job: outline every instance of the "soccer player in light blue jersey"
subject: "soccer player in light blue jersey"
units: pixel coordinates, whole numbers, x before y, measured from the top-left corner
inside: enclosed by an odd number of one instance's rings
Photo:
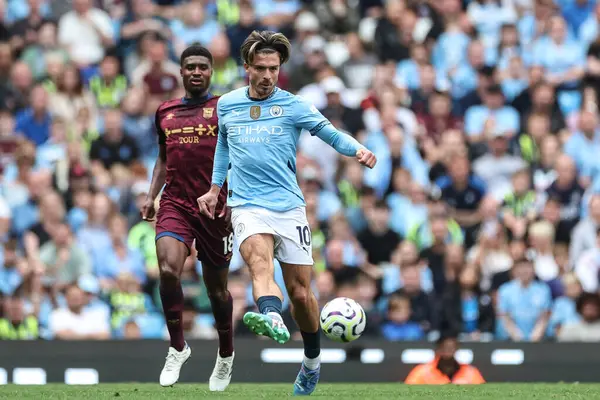
[[[210,191],[198,199],[199,211],[214,219],[218,195],[229,171],[228,198],[235,238],[241,254],[251,273],[254,297],[260,313],[247,312],[242,320],[255,334],[267,336],[280,343],[288,342],[290,334],[281,317],[282,293],[274,279],[274,258],[278,259],[282,267],[286,287],[292,304],[293,315],[301,331],[304,344],[304,360],[294,385],[294,395],[308,395],[313,392],[319,379],[320,367],[319,307],[311,289],[312,265],[311,232],[306,218],[304,198],[296,180],[296,158],[297,144],[301,131],[305,130],[329,144],[343,155],[356,158],[360,164],[372,168],[376,162],[375,156],[352,137],[338,131],[315,107],[304,100],[276,86],[281,65],[290,58],[290,43],[283,34],[267,31],[255,31],[242,43],[241,52],[250,85],[233,91],[219,98],[217,107],[219,130]]]

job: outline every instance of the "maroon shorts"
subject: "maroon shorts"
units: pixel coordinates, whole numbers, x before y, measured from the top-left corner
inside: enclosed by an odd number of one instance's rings
[[[212,220],[199,214],[194,215],[184,210],[180,207],[169,202],[161,202],[159,210],[157,214],[156,233],[156,240],[166,236],[174,238],[184,243],[190,250],[195,239],[198,253],[198,259],[204,264],[215,267],[228,267],[232,255],[233,245],[233,236],[231,224],[223,219],[216,218]]]

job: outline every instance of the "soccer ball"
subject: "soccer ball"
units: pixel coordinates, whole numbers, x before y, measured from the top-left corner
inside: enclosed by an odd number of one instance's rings
[[[337,342],[350,342],[359,338],[362,334],[366,325],[366,315],[362,307],[355,301],[349,298],[342,297],[338,297],[327,303],[323,308],[320,315],[320,325],[325,335],[330,339]]]

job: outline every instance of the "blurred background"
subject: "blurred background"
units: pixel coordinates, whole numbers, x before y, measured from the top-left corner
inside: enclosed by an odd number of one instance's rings
[[[396,341],[435,340],[441,332],[455,332],[465,341],[600,341],[600,127],[598,119],[598,95],[600,91],[600,7],[593,0],[241,0],[0,0],[0,166],[2,170],[0,205],[0,339],[166,339],[159,298],[153,224],[140,220],[139,209],[148,191],[151,171],[158,152],[153,113],[162,101],[183,95],[177,57],[186,46],[198,42],[212,50],[215,59],[212,92],[218,95],[246,84],[238,47],[253,29],[281,30],[292,39],[293,56],[280,75],[280,87],[310,99],[337,128],[357,138],[376,154],[380,163],[368,171],[304,132],[299,143],[298,178],[306,199],[316,264],[314,284],[321,306],[334,296],[348,296],[358,301],[368,313],[367,337]],[[193,254],[187,259],[183,276],[186,338],[215,339],[216,334],[199,264]],[[233,256],[229,286],[234,299],[236,336],[252,335],[240,322],[242,314],[253,305],[248,276],[239,254]]]

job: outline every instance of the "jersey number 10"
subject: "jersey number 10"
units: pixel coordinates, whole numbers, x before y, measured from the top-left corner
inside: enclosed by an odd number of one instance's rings
[[[297,232],[298,230],[300,244],[303,245],[310,246],[311,242],[311,234],[310,230],[308,226],[296,226]]]

